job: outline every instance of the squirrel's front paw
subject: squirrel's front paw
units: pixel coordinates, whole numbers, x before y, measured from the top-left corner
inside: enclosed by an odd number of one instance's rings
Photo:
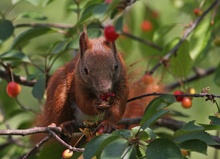
[[[109,102],[104,101],[100,100],[95,100],[94,103],[95,108],[99,111],[97,112],[102,112],[106,109],[110,107]]]
[[[114,131],[115,129],[116,131],[115,125],[105,120],[103,121],[98,125],[97,130],[101,129],[100,128],[104,129],[104,133],[110,133]]]
[[[69,137],[71,137],[74,132],[76,132],[75,126],[76,122],[74,121],[65,121],[67,122],[63,122],[60,126],[62,130],[63,134]]]

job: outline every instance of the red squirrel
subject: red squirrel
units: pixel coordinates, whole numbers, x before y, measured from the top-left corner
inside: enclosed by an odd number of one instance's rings
[[[36,126],[47,126],[54,123],[65,131],[75,131],[70,128],[71,123],[77,122],[79,123],[85,120],[93,119],[94,117],[104,112],[103,119],[99,125],[104,126],[104,132],[112,132],[112,125],[115,125],[122,117],[125,111],[128,94],[128,87],[126,71],[126,67],[121,56],[117,51],[114,42],[108,42],[102,37],[94,39],[89,39],[85,31],[80,36],[79,40],[80,50],[78,55],[74,59],[57,70],[49,80],[46,92],[47,97],[43,113],[38,116]],[[104,101],[99,97],[107,93],[111,93],[115,95],[107,103],[108,109],[107,107],[104,111],[101,105]]]

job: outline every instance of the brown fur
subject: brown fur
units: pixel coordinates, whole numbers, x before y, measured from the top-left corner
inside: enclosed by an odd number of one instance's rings
[[[125,110],[128,93],[128,86],[125,65],[120,54],[117,53],[114,43],[107,42],[104,38],[92,39],[88,39],[87,35],[83,32],[80,37],[80,54],[73,59],[73,60],[57,70],[50,79],[47,88],[47,98],[43,113],[38,116],[35,126],[47,126],[53,123],[59,126],[66,122],[76,120],[74,121],[81,122],[89,118],[95,116],[101,112],[97,107],[102,101],[99,97],[102,93],[112,92],[116,95],[112,99],[110,105],[107,109],[102,123],[105,124],[116,124],[122,117]],[[86,75],[85,67],[89,73]],[[115,67],[116,63],[118,67]]]

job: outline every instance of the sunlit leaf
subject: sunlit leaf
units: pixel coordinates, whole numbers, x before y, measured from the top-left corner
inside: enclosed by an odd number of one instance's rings
[[[28,62],[29,64],[30,60],[23,52],[16,50],[11,50],[9,51],[8,51],[2,54],[0,54],[0,59],[3,61],[15,61]]]
[[[148,126],[152,124],[154,122],[160,117],[169,112],[169,110],[164,110],[162,109],[170,105],[176,101],[175,97],[172,95],[163,95],[161,96],[156,98],[151,101],[145,110],[145,112],[140,124],[142,125],[144,129]]]
[[[15,48],[22,47],[26,45],[27,45],[30,40],[39,36],[44,35],[50,33],[54,33],[55,31],[49,28],[34,28],[23,32],[16,37],[15,38],[11,46],[11,48]]]
[[[202,50],[206,47],[208,40],[210,37],[211,33],[210,28],[211,30],[210,23],[208,23],[208,22],[204,20],[205,21],[201,21],[201,22],[192,34],[192,36],[189,41],[190,47],[190,56],[193,60],[197,58],[202,52]]]
[[[115,140],[108,144],[103,150],[101,154],[101,158],[110,159],[121,159],[127,146],[128,146],[128,140],[123,138],[119,138]]]
[[[174,74],[176,78],[177,77],[182,78],[187,77],[190,73],[192,69],[192,62],[191,58],[189,54],[189,43],[186,41],[185,40],[177,51],[175,55],[171,58],[170,62],[170,66],[172,67],[168,68],[171,70],[172,74]]]

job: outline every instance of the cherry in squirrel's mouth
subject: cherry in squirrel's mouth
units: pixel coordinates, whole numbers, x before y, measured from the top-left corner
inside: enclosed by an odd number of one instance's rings
[[[99,97],[100,99],[107,102],[111,99],[110,98],[115,96],[115,94],[111,92],[107,92],[109,93],[101,94]]]

